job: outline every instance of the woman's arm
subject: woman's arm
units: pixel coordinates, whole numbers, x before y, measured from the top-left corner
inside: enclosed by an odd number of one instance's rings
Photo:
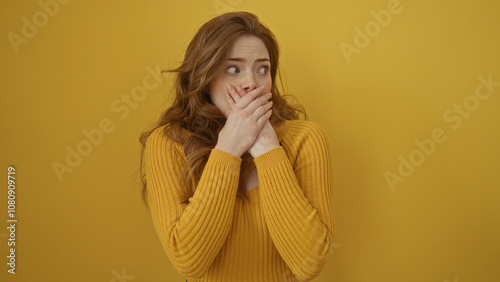
[[[188,204],[181,204],[179,180],[184,162],[184,156],[181,145],[170,140],[164,136],[162,130],[158,129],[147,139],[145,152],[148,200],[154,225],[160,240],[171,261],[178,271],[186,276],[198,278],[203,276],[209,268],[225,242],[231,226],[236,198],[241,163],[241,159],[231,154],[216,149],[212,150],[196,190]]]
[[[286,143],[293,144],[287,149],[299,152],[293,168],[282,146],[273,149],[259,156],[254,159],[258,172],[259,184],[264,213],[271,237],[280,254],[295,276],[301,280],[310,280],[319,275],[328,257],[333,240],[333,203],[331,154],[328,140],[326,135],[318,125],[312,122],[304,122],[290,130],[297,132],[287,137],[295,139]]]

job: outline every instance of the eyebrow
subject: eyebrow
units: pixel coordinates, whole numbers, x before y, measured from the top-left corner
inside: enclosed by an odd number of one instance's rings
[[[247,61],[243,58],[229,58],[228,61],[236,61],[240,62],[243,61]],[[255,60],[257,62],[267,61],[271,61],[267,58],[260,58]]]

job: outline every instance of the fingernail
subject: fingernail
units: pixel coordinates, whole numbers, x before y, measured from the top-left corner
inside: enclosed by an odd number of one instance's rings
[[[229,84],[227,85],[226,86],[228,90],[230,89],[230,85]]]
[[[237,91],[238,89],[239,93],[242,89],[239,87],[237,87]]]

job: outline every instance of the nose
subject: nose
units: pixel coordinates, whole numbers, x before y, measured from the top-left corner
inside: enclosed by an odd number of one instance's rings
[[[253,73],[249,72],[248,72],[244,79],[242,83],[242,88],[247,92],[251,91],[257,87],[256,81]]]

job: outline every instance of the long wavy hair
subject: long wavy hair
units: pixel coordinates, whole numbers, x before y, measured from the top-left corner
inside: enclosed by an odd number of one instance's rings
[[[186,157],[180,182],[183,191],[179,191],[183,202],[187,203],[189,198],[193,196],[211,151],[216,145],[219,133],[225,124],[226,118],[222,112],[213,104],[209,95],[210,85],[225,66],[233,43],[241,36],[253,35],[259,38],[265,43],[270,56],[272,87],[273,112],[269,120],[279,137],[282,121],[299,119],[299,114],[303,114],[306,120],[307,115],[303,106],[298,103],[290,105],[284,97],[289,96],[295,99],[292,95],[281,95],[276,84],[277,73],[282,90],[283,82],[278,68],[279,64],[279,47],[274,35],[254,14],[247,12],[233,12],[220,15],[206,22],[198,31],[188,46],[183,61],[179,67],[171,70],[163,70],[162,73],[176,73],[175,90],[175,98],[172,104],[162,115],[158,121],[153,124],[141,134],[139,140],[141,144],[140,176],[142,184],[142,198],[147,207],[147,183],[144,164],[144,153],[147,139],[154,130],[166,124],[163,133],[168,138],[183,145],[184,153]],[[240,177],[237,196],[248,200],[243,177]],[[246,152],[241,157],[242,163],[240,170],[241,176],[250,161],[250,154]]]

